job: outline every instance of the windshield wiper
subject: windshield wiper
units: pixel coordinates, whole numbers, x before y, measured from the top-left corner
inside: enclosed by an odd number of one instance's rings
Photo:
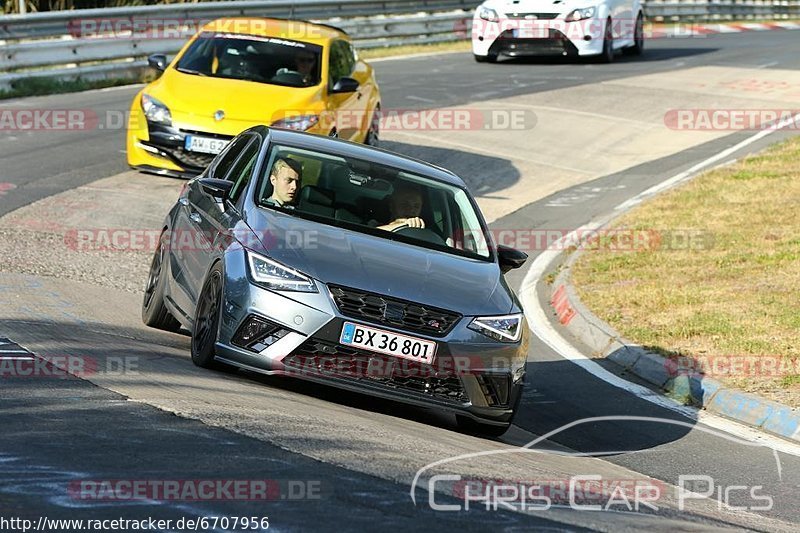
[[[177,66],[179,67],[175,67],[177,71],[188,74],[193,75],[206,76],[208,75],[204,73],[197,70],[189,69],[183,67]]]

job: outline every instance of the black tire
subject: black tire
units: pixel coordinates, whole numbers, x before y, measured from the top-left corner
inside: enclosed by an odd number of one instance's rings
[[[157,249],[154,254],[142,303],[142,320],[147,326],[172,332],[176,332],[180,329],[181,325],[171,314],[166,307],[164,301],[164,288],[166,281],[164,273],[164,266],[167,255],[167,233],[162,231]]]
[[[379,146],[380,142],[379,140],[380,126],[380,106],[377,106],[374,111],[372,117],[370,126],[366,134],[364,144],[375,147]]]
[[[477,436],[490,437],[499,437],[506,433],[512,424],[508,423],[501,425],[497,425],[482,423],[464,415],[456,415],[456,418],[459,429],[465,433]]]
[[[221,311],[223,292],[223,272],[221,263],[217,262],[209,272],[204,283],[196,306],[191,338],[191,357],[194,364],[203,368],[222,368],[222,364],[215,361],[215,346],[217,339]]]
[[[643,17],[641,12],[637,17],[634,33],[634,45],[626,48],[622,51],[625,55],[634,56],[642,55],[644,51],[644,40]]]
[[[613,37],[613,28],[611,19],[607,19],[606,26],[604,31],[603,48],[599,58],[600,62],[605,63],[612,63],[614,60]]]
[[[498,58],[497,54],[488,54],[485,56],[475,55],[474,53],[474,58],[476,62],[483,63],[487,62],[490,63],[496,63]]]

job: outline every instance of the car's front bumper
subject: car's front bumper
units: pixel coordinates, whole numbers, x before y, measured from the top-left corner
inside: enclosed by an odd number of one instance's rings
[[[590,56],[602,53],[603,47],[603,22],[593,20],[567,22],[562,19],[555,19],[531,22],[521,21],[510,24],[521,28],[508,28],[502,23],[473,22],[472,47],[474,55],[482,56],[503,54],[511,57],[556,55],[569,56]]]
[[[357,391],[422,407],[430,407],[467,415],[485,422],[509,423],[522,392],[529,334],[525,322],[521,338],[517,343],[500,343],[468,328],[470,317],[461,317],[444,336],[434,336],[378,324],[341,313],[324,285],[318,282],[320,293],[283,293],[267,290],[251,283],[247,274],[244,252],[227,253],[225,293],[217,347],[217,358],[225,362],[266,374],[280,374]],[[376,353],[340,344],[339,339],[345,320],[437,342],[437,358],[429,365]],[[253,347],[245,347],[241,340],[241,327],[253,316],[271,321],[281,332],[277,341],[270,335],[266,343],[260,341]]]

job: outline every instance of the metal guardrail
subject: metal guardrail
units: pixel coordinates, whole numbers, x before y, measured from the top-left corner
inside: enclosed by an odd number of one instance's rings
[[[194,3],[107,9],[96,9],[0,16],[0,88],[7,88],[20,79],[42,77],[62,79],[80,77],[85,79],[100,78],[112,75],[122,78],[139,75],[146,64],[145,57],[153,53],[174,54],[206,22],[222,17],[267,17],[305,19],[333,24],[348,32],[360,48],[447,41],[466,38],[476,1],[472,0],[256,0],[248,1]]]
[[[146,64],[144,57],[153,53],[174,54],[203,23],[221,17],[245,16],[305,19],[333,24],[347,31],[361,48],[454,41],[469,37],[473,11],[479,0],[242,0],[226,2],[212,2],[103,9],[95,9],[0,16],[0,89],[9,87],[17,80],[36,77],[89,79],[113,76],[123,78],[140,75]],[[800,0],[646,0],[645,11],[649,19],[660,21],[718,21],[722,20],[800,18]],[[160,27],[164,34],[153,36],[150,27]],[[137,28],[135,32],[119,32],[119,28]],[[175,33],[166,36],[166,23]]]

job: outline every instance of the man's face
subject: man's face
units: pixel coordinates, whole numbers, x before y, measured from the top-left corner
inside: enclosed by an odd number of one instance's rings
[[[390,207],[394,218],[410,218],[419,216],[422,208],[422,196],[417,192],[405,190],[394,193],[390,201]]]
[[[272,197],[284,204],[293,204],[297,198],[297,194],[300,184],[300,177],[298,173],[289,167],[281,167],[278,171],[270,176],[270,180],[273,186],[273,192]]]
[[[310,54],[299,54],[296,58],[297,71],[306,76],[312,74],[313,69],[315,62],[314,56]]]

